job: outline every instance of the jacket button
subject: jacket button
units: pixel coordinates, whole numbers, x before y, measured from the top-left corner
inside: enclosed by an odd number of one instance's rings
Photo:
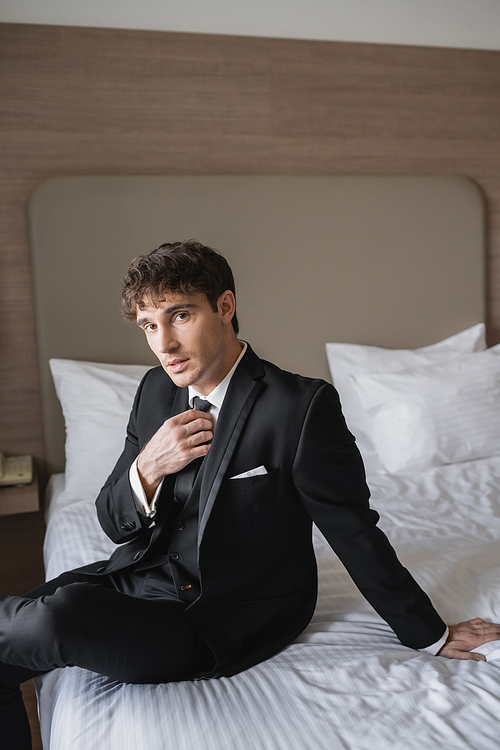
[[[179,521],[178,523],[177,521],[177,527],[179,530],[183,530],[185,528],[185,524],[183,522]]]
[[[179,554],[176,552],[171,552],[169,555],[169,557],[170,559],[175,561],[179,559]]]
[[[106,567],[101,567],[95,572],[100,573],[104,572],[106,571]]]
[[[140,557],[142,553],[141,552],[137,552],[134,557],[133,559],[136,560],[138,560]]]

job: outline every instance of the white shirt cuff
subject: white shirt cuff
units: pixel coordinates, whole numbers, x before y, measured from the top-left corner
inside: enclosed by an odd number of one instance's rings
[[[418,649],[419,651],[428,653],[432,655],[436,655],[443,646],[448,638],[449,632],[449,628],[447,627],[442,637],[435,643],[429,646],[424,648]]]
[[[129,479],[138,511],[144,516],[150,518],[156,514],[156,503],[163,484],[163,479],[157,488],[150,504],[148,502],[139,475],[137,468],[137,462],[138,458],[136,458],[129,470]]]

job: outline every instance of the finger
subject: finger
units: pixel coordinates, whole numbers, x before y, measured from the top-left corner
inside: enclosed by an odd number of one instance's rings
[[[189,409],[185,411],[178,414],[166,421],[175,424],[184,425],[192,423],[195,420],[200,418],[209,419],[209,417],[206,412],[200,411],[193,409]]]
[[[439,653],[446,658],[462,660],[486,661],[486,657],[482,654],[474,652],[464,651],[459,649],[449,648],[451,649],[446,649]]]
[[[188,411],[184,413],[187,414],[189,418],[188,421],[192,421],[193,419],[197,419],[201,418],[205,420],[212,421],[211,417],[207,412],[193,409]]]
[[[198,446],[205,443],[210,442],[213,438],[213,434],[211,430],[204,430],[199,432],[196,432],[187,438],[186,441],[189,447]]]
[[[469,652],[458,652],[457,654],[451,657],[458,660],[473,660],[478,662],[481,661],[486,661],[485,656],[481,654]]]
[[[212,444],[203,443],[205,444],[194,446],[190,448],[187,454],[187,460],[185,465],[189,463],[197,458],[201,458],[205,456],[208,452]]]
[[[485,661],[486,661],[486,657],[482,654],[470,652],[457,652],[461,655],[456,656],[455,658],[464,660]]]
[[[212,419],[208,418],[206,414],[198,412],[194,412],[198,415],[196,418],[186,423],[184,428],[185,428],[188,434],[190,434],[204,430],[213,430],[213,424]],[[199,416],[201,414],[203,416]]]

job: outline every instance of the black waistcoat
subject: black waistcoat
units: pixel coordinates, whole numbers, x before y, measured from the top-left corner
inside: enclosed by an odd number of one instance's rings
[[[169,492],[164,500],[172,505],[167,509],[159,507],[159,515],[164,516],[165,529],[135,569],[135,574],[146,581],[141,587],[139,595],[148,598],[174,598],[188,605],[197,599],[201,591],[200,578],[197,560],[197,545],[199,522],[199,510],[200,488],[203,469],[202,465],[193,488],[184,504],[174,496],[173,503]]]
[[[200,483],[196,482],[188,498],[173,523],[168,548],[168,563],[170,571],[179,599],[188,604],[196,600],[201,592],[199,571],[197,561],[197,545],[199,521],[199,513]]]

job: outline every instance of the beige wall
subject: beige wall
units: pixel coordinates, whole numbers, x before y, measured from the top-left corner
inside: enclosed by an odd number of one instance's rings
[[[281,367],[311,377],[330,379],[325,353],[325,342],[338,341],[407,348],[428,345],[484,320],[484,207],[481,192],[470,179],[453,177],[267,176],[65,177],[45,180],[31,196],[29,207],[46,452],[50,467],[63,468],[64,427],[47,362],[51,357],[120,363],[157,363],[138,327],[124,322],[118,311],[122,276],[132,258],[168,241],[194,237],[222,251],[235,273],[241,338],[250,342],[256,353]]]

